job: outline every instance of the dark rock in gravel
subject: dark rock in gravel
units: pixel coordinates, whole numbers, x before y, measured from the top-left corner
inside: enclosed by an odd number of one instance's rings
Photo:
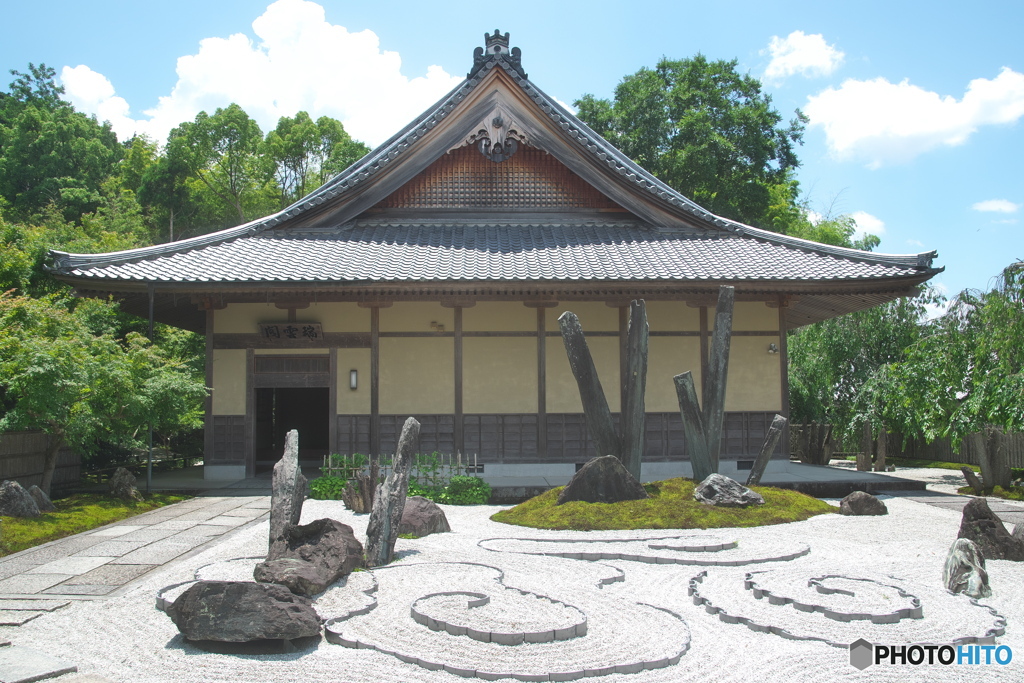
[[[4,480],[0,486],[0,515],[25,518],[40,516],[40,509],[30,493],[23,488],[18,481]]]
[[[393,558],[401,520],[406,502],[411,464],[419,446],[420,423],[411,417],[406,420],[401,433],[391,472],[383,483],[378,485],[367,525],[367,538],[365,552],[367,565],[371,567],[383,566],[389,563]]]
[[[126,502],[141,502],[144,498],[135,485],[137,479],[128,470],[122,467],[118,467],[108,481],[109,492],[111,496]]]
[[[694,496],[697,501],[705,504],[726,507],[746,507],[752,505],[761,505],[765,503],[763,497],[756,492],[721,474],[713,473],[703,480],[695,489]]]
[[[958,538],[950,549],[945,564],[943,574],[943,583],[948,590],[953,593],[964,593],[973,598],[981,598],[988,597],[992,594],[985,565],[985,560],[977,544],[967,538]]]
[[[318,519],[309,524],[288,526],[271,546],[266,562],[257,565],[254,571],[254,579],[259,582],[280,584],[297,594],[311,596],[321,592],[330,585],[351,573],[353,569],[363,564],[363,546],[355,537],[351,527],[332,519]]]
[[[862,491],[854,491],[841,500],[840,505],[840,511],[842,515],[863,516],[871,516],[888,515],[887,507],[875,496]]]
[[[411,534],[417,537],[423,537],[431,534],[451,531],[448,521],[442,509],[434,502],[420,496],[407,497],[399,528],[399,534]]]
[[[178,597],[166,611],[186,639],[234,642],[245,642],[268,639],[283,639],[288,640],[319,635],[321,626],[320,619],[308,598],[295,595],[286,588],[275,584],[215,581],[202,581],[193,585]]]
[[[611,455],[591,459],[575,474],[559,495],[557,505],[573,501],[579,501],[591,503],[614,503],[622,501],[647,499],[649,497],[642,485],[624,466],[617,456]]]
[[[36,485],[32,485],[28,490],[28,492],[35,502],[41,513],[42,512],[52,512],[56,510],[56,508],[49,497]]]
[[[1024,561],[1024,540],[1013,537],[1006,529],[1003,523],[991,510],[985,498],[974,498],[965,505],[958,537],[969,539],[975,542],[986,560],[1001,559],[1017,561]]]

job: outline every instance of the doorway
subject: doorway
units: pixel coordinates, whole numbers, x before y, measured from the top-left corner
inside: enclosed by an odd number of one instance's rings
[[[299,433],[299,459],[304,467],[319,467],[329,448],[329,388],[257,388],[255,399],[255,474],[270,471],[283,454],[286,433],[295,428]]]

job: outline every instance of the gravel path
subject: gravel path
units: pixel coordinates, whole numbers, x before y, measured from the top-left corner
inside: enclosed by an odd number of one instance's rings
[[[940,579],[945,556],[961,521],[957,512],[894,497],[882,497],[891,512],[885,517],[820,516],[803,522],[754,529],[614,532],[549,532],[499,524],[488,520],[497,507],[445,507],[453,532],[398,543],[400,559],[388,568],[353,574],[345,585],[330,589],[317,600],[317,610],[343,638],[371,649],[353,649],[324,640],[312,650],[278,655],[226,655],[204,652],[183,641],[169,618],[154,608],[156,592],[172,584],[202,578],[246,579],[266,545],[267,523],[244,528],[201,553],[169,563],[120,595],[105,601],[76,603],[0,634],[20,645],[48,652],[76,663],[83,674],[97,674],[114,681],[332,681],[456,681],[456,674],[423,668],[428,664],[494,679],[509,674],[555,680],[583,671],[609,682],[669,681],[854,680],[1018,681],[1024,679],[1024,566],[995,560],[987,563],[994,595],[980,603],[944,592]],[[845,645],[861,637],[882,644],[970,642],[1000,633],[994,642],[1011,647],[1018,656],[1007,666],[874,666],[862,672],[851,666]],[[362,538],[368,516],[351,514],[338,502],[306,501],[302,522],[329,516],[351,525]],[[459,628],[481,633],[561,633],[558,640],[507,645],[472,638]],[[450,625],[455,632],[432,630],[409,615],[413,603],[424,617]],[[645,664],[655,668],[620,674]]]

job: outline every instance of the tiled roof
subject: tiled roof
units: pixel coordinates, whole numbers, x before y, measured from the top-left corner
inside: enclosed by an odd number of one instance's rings
[[[559,224],[511,223],[404,222],[363,220],[335,230],[267,232],[179,252],[130,261],[64,269],[65,275],[107,280],[173,282],[327,282],[550,281],[608,281],[619,280],[665,282],[730,280],[737,281],[846,281],[919,275],[928,267],[895,262],[883,255],[852,258],[728,233],[661,231],[636,222],[568,222]]]

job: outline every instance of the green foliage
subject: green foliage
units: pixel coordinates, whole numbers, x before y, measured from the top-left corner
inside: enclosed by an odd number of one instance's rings
[[[1016,263],[1005,269],[989,292],[966,290],[953,299],[946,314],[926,325],[917,339],[893,362],[880,368],[865,386],[857,407],[861,417],[907,434],[919,434],[930,440],[948,436],[956,446],[968,435],[991,425],[1001,427],[1008,432],[1024,431],[1024,343],[1024,263]]]
[[[980,471],[979,466],[963,463],[959,463],[900,457],[887,458],[887,463],[895,465],[898,467],[919,468],[931,468],[960,471],[962,467],[967,467],[976,472]]]
[[[322,476],[314,479],[309,482],[311,498],[319,500],[342,500],[342,494],[349,480],[335,476]]]
[[[1024,486],[1012,486],[1005,488],[998,486],[983,489],[983,495],[987,497],[989,496],[1009,500],[1024,501]],[[959,494],[970,495],[975,495],[974,489],[968,485],[957,490]]]
[[[863,387],[884,365],[900,359],[905,349],[919,339],[926,306],[941,300],[934,290],[925,290],[918,297],[898,299],[883,305],[845,315],[801,328],[789,334],[788,344],[791,420],[797,423],[818,422],[831,424],[838,435],[848,442],[856,444],[856,434],[860,423],[858,401]]]
[[[750,527],[799,521],[819,514],[838,512],[835,508],[820,500],[795,491],[763,487],[753,487],[766,501],[764,505],[745,508],[724,508],[705,505],[696,501],[693,496],[695,484],[692,480],[677,478],[644,486],[652,496],[648,500],[625,501],[613,504],[576,502],[556,505],[561,487],[555,488],[510,509],[499,512],[490,518],[495,521],[534,528],[569,530],[695,529],[734,527]]]
[[[436,502],[454,505],[471,505],[486,504],[490,498],[491,492],[491,486],[478,477],[456,475],[452,477]]]
[[[118,521],[167,505],[186,500],[191,496],[155,493],[142,502],[127,502],[97,494],[80,494],[54,501],[57,510],[34,518],[0,517],[4,535],[0,541],[0,556],[6,555]]]
[[[736,61],[710,61],[701,54],[687,60],[661,60],[654,69],[644,68],[624,78],[615,89],[614,101],[600,100],[589,94],[574,102],[579,118],[655,176],[714,213],[763,228],[783,231],[786,211],[780,212],[777,204],[796,188],[791,173],[799,164],[794,148],[801,143],[806,118],[798,110],[794,119],[785,124],[756,78],[738,73]],[[795,196],[789,196],[786,207],[796,207]]]

